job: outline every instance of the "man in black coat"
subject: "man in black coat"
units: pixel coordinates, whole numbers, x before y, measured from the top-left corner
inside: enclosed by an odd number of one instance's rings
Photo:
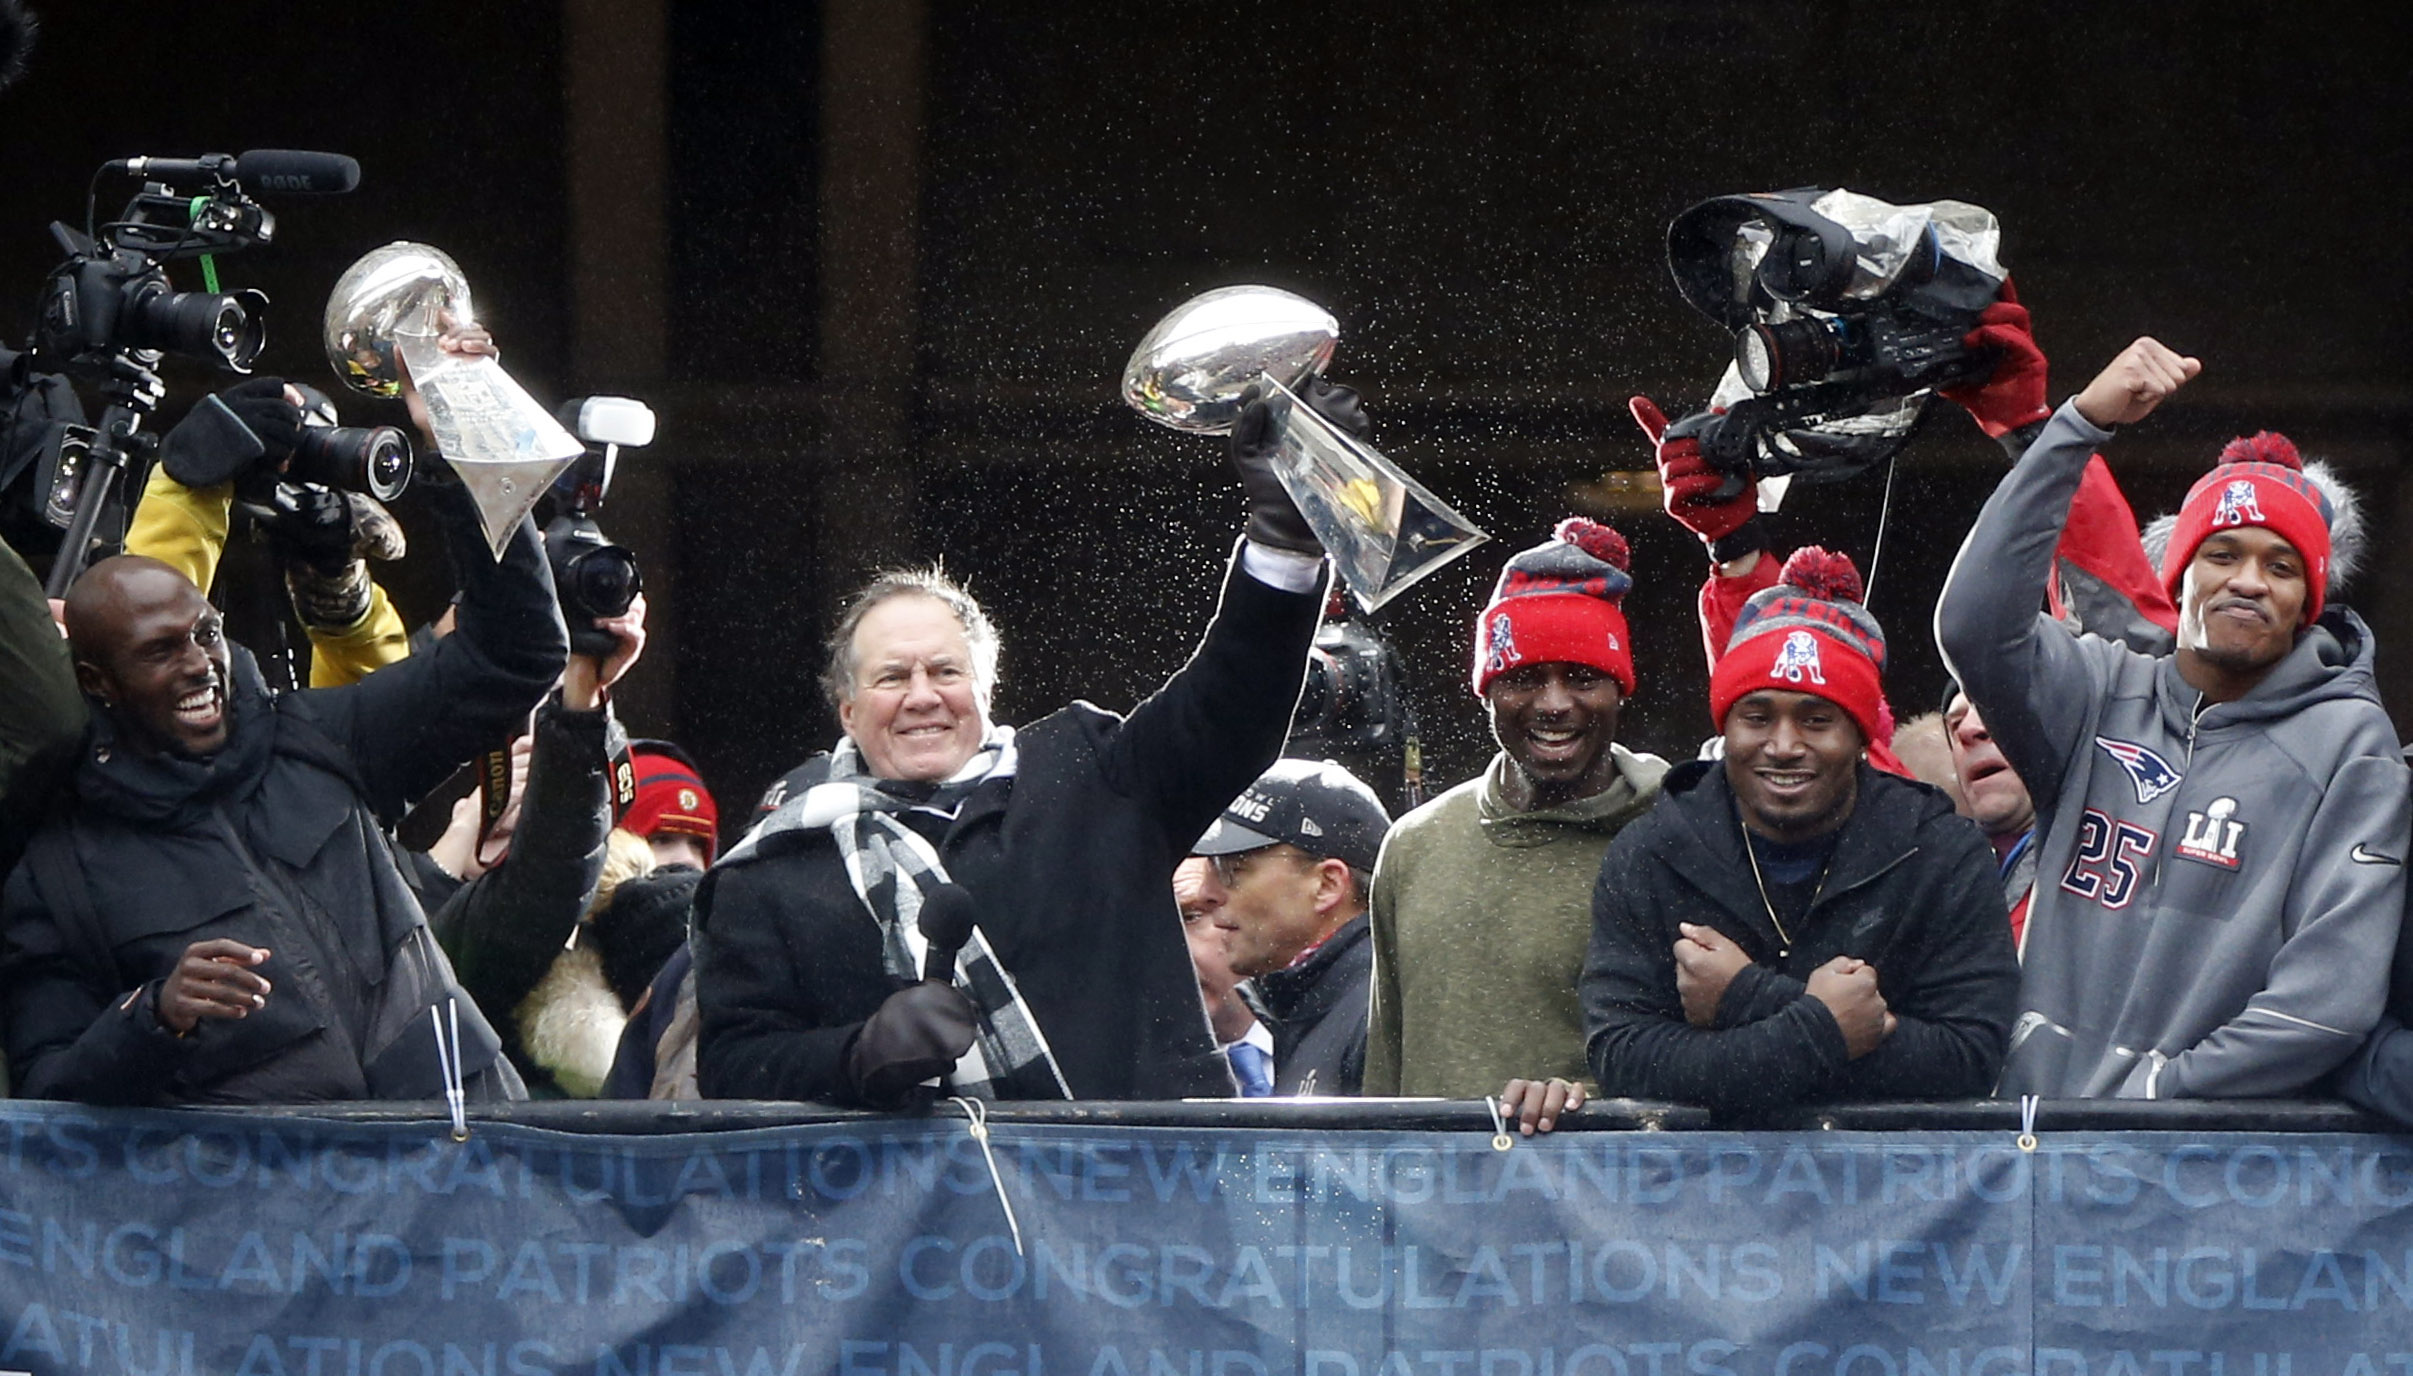
[[[1355,1095],[1363,1081],[1372,959],[1367,892],[1391,818],[1369,786],[1336,762],[1283,759],[1234,800],[1193,849],[1212,862],[1194,900],[1226,934],[1231,969],[1245,979],[1239,994],[1271,1033],[1273,1093],[1288,1095]]]
[[[895,1106],[936,1076],[949,1092],[1000,1098],[1167,1098],[1232,1095],[1234,1083],[1206,1023],[1169,882],[1175,865],[1223,807],[1278,755],[1293,713],[1323,592],[1322,550],[1273,475],[1273,416],[1262,401],[1244,410],[1230,450],[1252,503],[1245,541],[1228,569],[1217,613],[1193,659],[1125,719],[1078,701],[1016,732],[988,721],[996,637],[980,607],[941,574],[889,575],[857,595],[837,629],[824,682],[846,731],[824,781],[785,799],[709,873],[697,900],[694,944],[701,1031],[698,1078],[704,1095]],[[950,882],[969,892],[977,924],[949,979],[921,979],[928,960],[918,922],[923,896]],[[1303,393],[1318,411],[1353,430],[1365,428],[1353,393],[1313,379]]]
[[[1604,1094],[1698,1103],[1722,1114],[1746,1115],[1807,1101],[1975,1097],[1989,1092],[2000,1067],[2017,998],[2018,969],[1990,847],[1938,790],[1871,769],[1863,756],[1881,710],[1882,633],[1860,604],[1859,576],[1846,559],[1812,548],[1790,558],[1778,584],[1752,597],[1712,678],[1711,708],[1724,734],[1724,757],[1671,770],[1658,806],[1611,843],[1595,888],[1593,936],[1582,980],[1589,1060]]]
[[[70,591],[66,615],[77,671],[94,716],[66,806],[38,832],[0,902],[0,1007],[5,1007],[8,1058],[21,1094],[112,1104],[248,1103],[438,1096],[447,1078],[429,1011],[460,1017],[457,1057],[470,1097],[506,1097],[518,1088],[475,1004],[462,994],[395,862],[382,826],[529,712],[559,674],[568,647],[533,526],[523,520],[499,563],[489,555],[465,490],[435,488],[461,582],[457,631],[433,648],[344,687],[270,695],[250,655],[224,640],[217,613],[185,577],[159,562],[126,555],[94,565]]]

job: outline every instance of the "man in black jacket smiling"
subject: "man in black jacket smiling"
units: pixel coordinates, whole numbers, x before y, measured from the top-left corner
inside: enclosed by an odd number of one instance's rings
[[[23,1095],[123,1104],[246,1103],[436,1097],[458,1084],[472,1098],[519,1097],[523,1090],[476,1005],[461,991],[389,846],[385,828],[456,767],[524,717],[561,671],[568,649],[547,564],[524,517],[498,559],[491,555],[465,488],[430,484],[459,576],[458,631],[434,649],[345,686],[272,695],[249,654],[225,640],[217,611],[183,574],[158,560],[126,555],[96,563],[69,589],[65,617],[76,678],[93,713],[64,802],[32,839],[0,898],[0,1005],[14,1087]],[[447,353],[491,354],[484,328],[464,323],[442,337]]]
[[[2019,977],[1990,849],[1938,790],[1870,769],[1863,756],[1881,709],[1882,632],[1860,603],[1859,577],[1847,560],[1812,547],[1790,558],[1778,583],[1749,601],[1712,679],[1711,708],[1724,734],[1724,759],[1682,766],[1668,774],[1660,804],[1611,843],[1595,890],[1593,936],[1582,982],[1590,1062],[1604,1094],[1699,1103],[1723,1114],[1749,1114],[1808,1100],[1969,1097],[1988,1093],[2001,1063]]]
[[[1168,880],[1194,840],[1280,752],[1322,602],[1322,550],[1272,473],[1272,417],[1261,401],[1244,410],[1230,448],[1251,502],[1245,541],[1227,571],[1219,610],[1194,658],[1125,719],[1078,701],[1016,732],[988,720],[996,635],[976,603],[937,573],[888,575],[856,595],[832,640],[825,682],[845,732],[823,781],[784,801],[708,874],[695,909],[700,1085],[705,1095],[895,1106],[934,1076],[952,1093],[1010,1099],[1230,1097],[1234,1082],[1208,1028]],[[949,882],[970,892],[978,925],[949,979],[927,979],[918,916],[924,895]],[[1338,424],[1364,429],[1354,394],[1313,379],[1301,395]]]
[[[270,695],[250,655],[223,639],[218,614],[184,576],[157,561],[126,555],[94,565],[70,590],[66,616],[79,679],[95,712],[67,809],[35,836],[0,908],[0,993],[5,995],[9,1061],[21,1094],[115,1103],[245,1103],[437,1096],[446,1087],[428,1011],[457,998],[465,1075],[471,1097],[505,1097],[518,1086],[475,1005],[459,991],[395,862],[381,827],[532,708],[559,672],[568,648],[533,527],[524,521],[499,564],[488,555],[465,490],[438,489],[461,576],[458,631],[435,648],[343,687]]]

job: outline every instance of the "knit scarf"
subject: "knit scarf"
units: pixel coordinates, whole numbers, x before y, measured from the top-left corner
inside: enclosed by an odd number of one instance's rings
[[[881,934],[884,969],[899,982],[919,981],[927,948],[917,920],[925,893],[950,879],[936,848],[902,819],[918,810],[953,819],[976,789],[992,781],[1010,780],[1018,764],[1012,727],[993,726],[981,749],[955,775],[935,785],[877,779],[864,773],[854,742],[845,738],[831,755],[831,779],[786,802],[762,821],[728,857],[737,860],[768,836],[791,830],[826,829],[835,844],[851,884]],[[1073,1097],[1038,1023],[978,927],[956,957],[955,984],[976,1007],[979,1035],[945,1079],[948,1093],[987,1099],[1068,1099]]]

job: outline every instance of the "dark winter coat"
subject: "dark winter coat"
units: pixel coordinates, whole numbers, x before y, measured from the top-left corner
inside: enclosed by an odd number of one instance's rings
[[[1603,1095],[1699,1103],[1722,1113],[1747,1113],[1805,1101],[1966,1098],[1988,1094],[2000,1067],[2017,999],[2019,972],[1992,852],[1981,834],[1935,789],[1859,766],[1855,809],[1842,828],[1822,887],[1794,930],[1795,943],[1785,956],[1754,879],[1731,790],[1719,762],[1697,760],[1669,772],[1659,804],[1610,843],[1594,893],[1592,940],[1582,980],[1588,1057]],[[1900,1024],[1876,1049],[1853,1061],[1834,1016],[1805,990],[1809,974],[1836,956],[1853,956],[1876,967],[1881,993]],[[1727,987],[1713,1029],[1688,1025],[1678,993],[1673,948],[1682,922],[1712,927],[1735,941],[1752,960]]]
[[[1368,915],[1360,913],[1298,964],[1254,978],[1240,986],[1244,998],[1272,1035],[1276,1095],[1357,1095],[1360,1091],[1364,1071],[1373,952]]]
[[[463,988],[492,1016],[513,1063],[533,1081],[535,1068],[521,1047],[512,1013],[552,968],[597,889],[612,821],[607,784],[606,711],[572,712],[555,700],[537,713],[519,822],[503,862],[458,888],[430,918],[431,929],[453,963]]]
[[[1297,699],[1322,594],[1280,592],[1243,572],[1234,558],[1216,617],[1191,661],[1125,718],[1079,701],[1017,732],[1018,773],[979,787],[933,840],[952,878],[975,896],[978,924],[1040,1025],[1076,1098],[1230,1097],[1235,1086],[1208,1027],[1171,890],[1171,871],[1221,810],[1278,756]],[[883,967],[878,926],[852,888],[827,831],[795,831],[765,838],[750,854],[715,866],[698,894],[695,951],[701,1030],[699,1084],[707,1097],[847,1101],[844,1056],[861,1025],[900,984]]]
[[[10,1064],[24,1095],[123,1104],[285,1102],[361,1097],[428,1098],[442,1089],[427,1013],[458,988],[388,845],[383,826],[525,715],[558,675],[568,647],[535,531],[524,521],[499,566],[487,553],[464,493],[440,489],[463,589],[456,633],[433,648],[345,686],[269,696],[247,652],[235,652],[229,743],[205,762],[117,749],[109,716],[95,713],[68,806],[38,834],[0,903],[0,990]],[[173,1036],[156,1021],[158,988],[191,943],[221,936],[268,948],[269,1003],[243,1020],[203,1020],[188,1037]],[[475,1005],[461,996],[461,1025],[473,1095],[517,1086]]]

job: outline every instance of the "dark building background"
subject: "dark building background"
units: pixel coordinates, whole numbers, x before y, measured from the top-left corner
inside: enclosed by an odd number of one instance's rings
[[[278,201],[280,241],[223,267],[276,298],[266,370],[326,383],[316,326],[328,285],[355,255],[396,237],[435,242],[462,262],[513,373],[542,398],[626,389],[662,413],[658,443],[632,458],[603,519],[645,558],[656,642],[620,699],[634,729],[687,742],[732,805],[836,733],[812,682],[833,601],[872,565],[942,556],[988,600],[1008,639],[998,715],[1020,721],[1075,695],[1126,708],[1180,662],[1208,614],[1240,510],[1217,444],[1149,426],[1114,398],[1128,350],[1163,311],[1207,287],[1261,280],[1307,293],[1343,321],[1338,373],[1369,393],[1387,451],[1496,538],[1397,602],[1381,618],[1412,668],[1438,784],[1478,768],[1488,743],[1464,681],[1470,619],[1504,558],[1573,510],[1608,515],[1634,539],[1641,689],[1627,738],[1681,755],[1708,730],[1692,599],[1703,566],[1691,538],[1602,475],[1649,466],[1623,399],[1648,392],[1676,413],[1707,395],[1726,345],[1675,299],[1660,254],[1666,220],[1706,195],[1800,184],[1844,185],[1897,201],[1961,198],[1991,207],[2065,396],[2138,332],[2203,356],[2206,377],[2112,454],[2140,512],[2168,509],[2229,434],[2275,427],[2346,466],[2367,495],[2383,554],[2407,510],[2408,192],[2406,45],[2377,6],[2129,7],[2088,18],[2040,9],[1661,0],[1596,3],[1157,7],[836,0],[771,7],[656,0],[396,6],[344,11],[255,0],[127,7],[36,0],[47,27],[28,78],[0,97],[8,218],[0,226],[0,329],[21,338],[53,254],[44,223],[78,217],[90,172],[105,158],[291,145],[356,154],[365,184],[346,199]],[[1893,635],[1896,701],[1924,705],[1942,684],[1928,629],[1935,588],[2001,459],[1954,410],[1911,448],[1896,479],[1872,605]],[[1877,479],[1796,492],[1780,531],[1871,554],[1884,490]],[[2413,600],[2381,559],[2349,593],[2391,647],[2413,637]],[[445,591],[429,559],[393,575],[408,610],[428,614]],[[2400,715],[2413,691],[2393,654],[2382,678]],[[206,379],[178,373],[177,411]]]

